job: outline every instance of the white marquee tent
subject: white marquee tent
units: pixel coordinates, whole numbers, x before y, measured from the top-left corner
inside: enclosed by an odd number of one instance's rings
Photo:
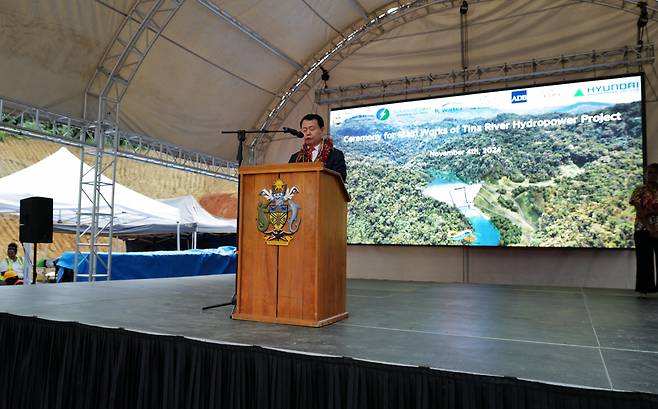
[[[236,233],[236,219],[217,218],[204,209],[200,204],[193,196],[189,195],[167,199],[160,199],[161,202],[179,209],[181,220],[181,224],[188,226],[194,226],[195,232],[202,233]]]
[[[53,198],[53,226],[55,231],[70,232],[75,230],[78,205],[80,170],[80,159],[64,148],[60,148],[57,152],[30,166],[0,179],[0,214],[20,215],[20,200],[32,196]],[[181,222],[180,212],[177,208],[148,197],[119,184],[115,184],[115,213],[114,234],[119,235],[162,232],[176,232],[177,224]],[[89,213],[92,205],[83,203],[82,213]],[[101,212],[108,212],[107,206],[101,206]],[[88,220],[81,219],[81,224],[87,224]],[[90,169],[85,163],[85,172]],[[106,177],[103,182],[111,182]]]

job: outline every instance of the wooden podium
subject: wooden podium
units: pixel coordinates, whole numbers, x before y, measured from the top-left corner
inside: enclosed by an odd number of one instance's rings
[[[237,303],[232,318],[236,319],[319,327],[347,318],[346,303],[346,231],[348,194],[338,173],[325,169],[322,163],[295,163],[291,164],[241,167],[240,171],[238,276],[236,293]],[[285,207],[273,208],[272,194],[278,192],[281,205],[281,192],[287,192],[289,200],[284,203]],[[295,222],[299,222],[298,228],[294,234],[287,234],[294,230]],[[286,242],[286,245],[276,245],[271,242]],[[293,211],[297,206],[296,219]]]

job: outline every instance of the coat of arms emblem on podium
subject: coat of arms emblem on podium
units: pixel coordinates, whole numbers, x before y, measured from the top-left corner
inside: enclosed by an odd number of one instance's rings
[[[267,199],[267,201],[258,203],[257,227],[260,232],[264,233],[264,238],[268,245],[287,245],[294,238],[294,234],[298,231],[301,221],[299,214],[300,206],[292,200],[293,195],[300,193],[298,188],[294,186],[290,188],[281,179],[277,178],[274,182],[271,190],[267,189],[262,189],[260,195]]]

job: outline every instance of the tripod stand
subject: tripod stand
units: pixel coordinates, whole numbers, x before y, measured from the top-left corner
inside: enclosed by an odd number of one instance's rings
[[[221,134],[237,134],[239,143],[236,158],[238,164],[238,168],[240,168],[243,160],[243,145],[246,138],[246,134],[251,133],[288,133],[294,135],[299,138],[303,138],[303,134],[299,131],[284,127],[283,130],[271,131],[266,130],[258,131],[252,130],[222,131]],[[232,305],[234,310],[237,303],[236,294],[237,296],[238,274],[236,270],[235,281],[235,289],[230,301],[208,306],[202,307],[202,311],[225,306]],[[240,201],[240,179],[238,179],[237,195],[238,193],[237,205],[238,211],[237,215],[236,248],[239,252],[239,233],[240,221],[239,217]]]

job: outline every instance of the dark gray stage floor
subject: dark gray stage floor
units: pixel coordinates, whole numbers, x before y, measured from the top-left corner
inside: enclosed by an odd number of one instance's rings
[[[231,299],[235,275],[88,283],[53,284],[17,287],[0,287],[0,310],[15,314],[108,327],[121,327],[142,332],[180,335],[209,341],[246,344],[310,353],[344,356],[374,361],[407,365],[416,365],[454,371],[515,377],[530,380],[595,388],[658,393],[658,298],[638,299],[632,291],[509,286],[446,284],[360,280],[348,280],[348,319],[321,329],[236,321],[229,319],[230,306],[202,312],[200,307]]]

